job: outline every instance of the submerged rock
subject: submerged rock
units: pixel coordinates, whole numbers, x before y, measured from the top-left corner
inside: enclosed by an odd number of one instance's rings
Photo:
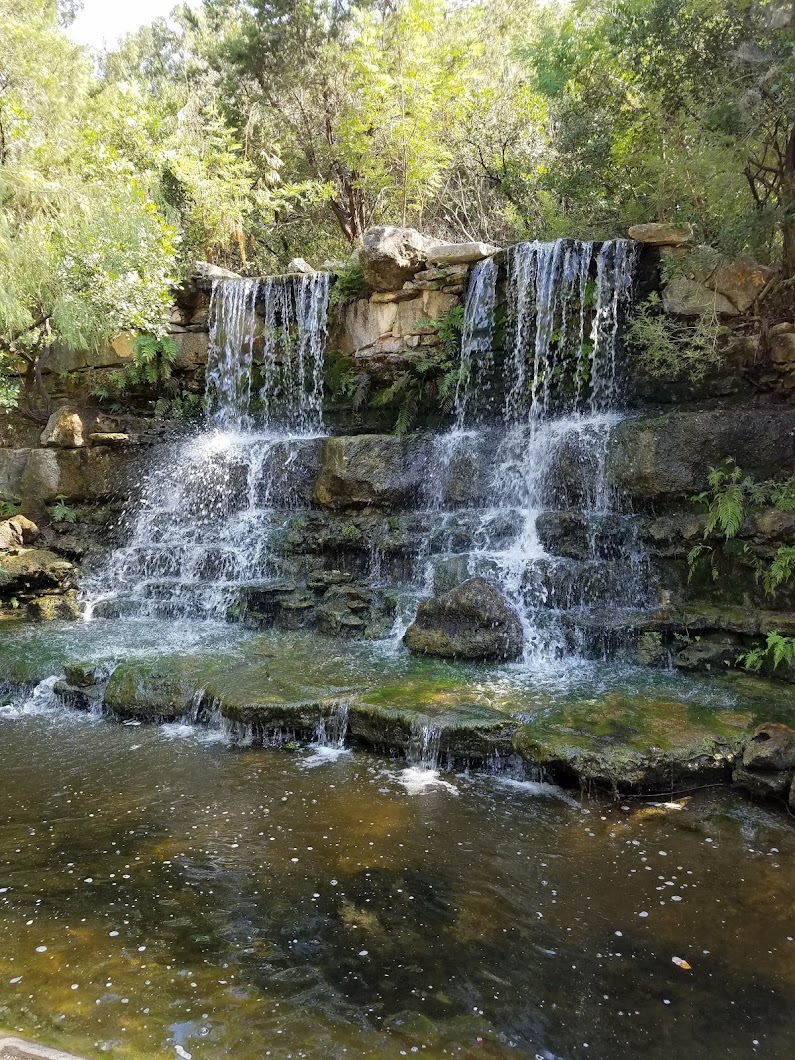
[[[415,620],[406,632],[404,640],[408,648],[413,652],[451,658],[482,660],[503,660],[514,659],[521,655],[523,647],[523,630],[518,616],[498,590],[483,578],[472,578],[451,591],[425,601],[420,605]]]

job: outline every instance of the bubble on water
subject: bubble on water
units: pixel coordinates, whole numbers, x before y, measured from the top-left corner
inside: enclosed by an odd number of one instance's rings
[[[41,953],[48,951],[47,950],[47,946],[40,946],[36,947],[36,952]]]
[[[643,911],[638,913],[639,917],[643,918],[647,918],[649,916],[649,912]]]

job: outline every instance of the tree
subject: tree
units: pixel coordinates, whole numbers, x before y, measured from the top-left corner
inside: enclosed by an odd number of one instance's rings
[[[125,328],[157,332],[164,324],[176,255],[177,234],[150,197],[146,176],[114,143],[135,141],[139,132],[131,99],[120,96],[114,111],[102,114],[107,126],[115,127],[115,136],[99,135],[90,65],[83,51],[69,42],[58,26],[58,5],[50,0],[0,0],[5,49],[0,64],[0,348],[6,359],[15,358],[24,368],[23,408],[31,415],[42,419],[49,413],[49,400],[41,378],[47,352],[57,341],[79,349],[95,346]],[[6,404],[15,398],[15,387],[7,381],[0,392]]]

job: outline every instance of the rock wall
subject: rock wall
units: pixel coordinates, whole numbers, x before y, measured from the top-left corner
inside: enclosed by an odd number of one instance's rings
[[[795,309],[764,267],[727,262],[693,247],[690,232],[653,224],[629,233],[642,242],[637,299],[658,291],[669,319],[687,322],[706,310],[716,322],[721,364],[695,382],[683,372],[651,376],[636,352],[628,351],[627,405],[631,416],[615,430],[610,455],[611,478],[626,511],[636,513],[658,607],[651,612],[624,618],[625,632],[649,661],[673,659],[681,667],[724,666],[770,631],[795,632],[795,594],[784,586],[771,598],[754,575],[754,561],[769,558],[778,546],[793,544],[794,515],[770,509],[753,511],[737,535],[745,550],[724,558],[718,579],[708,570],[688,578],[687,553],[704,539],[705,509],[692,499],[705,487],[709,468],[730,457],[759,479],[795,475]],[[451,357],[444,324],[462,306],[472,266],[496,249],[483,244],[440,245],[403,229],[379,229],[369,232],[359,261],[367,288],[337,306],[329,322],[325,416],[336,436],[323,440],[306,469],[306,508],[286,518],[278,547],[305,565],[317,582],[304,589],[291,584],[247,602],[252,616],[289,615],[289,623],[316,621],[328,629],[381,629],[390,604],[360,582],[376,555],[390,576],[403,577],[429,528],[415,512],[433,460],[421,427],[450,423],[450,412],[435,384]],[[56,411],[46,426],[9,414],[0,433],[0,499],[15,503],[35,528],[15,535],[10,529],[0,559],[0,602],[28,606],[36,618],[59,609],[39,602],[44,597],[72,600],[79,562],[88,563],[115,538],[121,513],[154,452],[184,425],[154,418],[152,406],[158,394],[144,388],[126,394],[123,410],[96,396],[109,374],[132,363],[132,337],[122,336],[100,352],[52,350],[44,371]],[[207,360],[209,298],[214,272],[205,266],[177,290],[168,332],[177,345],[172,391],[202,394]],[[538,531],[556,555],[579,557],[590,547],[579,513],[563,510],[543,515]],[[400,401],[372,402],[400,377],[418,383],[412,432],[403,438],[393,435]],[[458,504],[485,488],[475,464],[464,468],[451,485]],[[329,567],[342,572],[334,584],[316,580]],[[501,285],[505,282],[504,255],[499,254]]]

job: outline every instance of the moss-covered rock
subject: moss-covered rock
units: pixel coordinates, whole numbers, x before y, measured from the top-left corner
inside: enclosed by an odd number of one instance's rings
[[[451,591],[422,602],[417,612],[415,620],[406,632],[404,640],[408,648],[415,653],[451,658],[482,660],[502,660],[518,658],[523,648],[523,630],[518,616],[498,590],[483,578],[472,578]]]
[[[672,790],[677,784],[728,779],[753,723],[752,715],[708,708],[690,703],[611,694],[597,701],[586,700],[541,712],[517,731],[513,743],[515,750],[530,763],[543,769],[560,782],[578,779],[581,784],[601,784],[617,790],[633,789]]]
[[[195,704],[196,697],[202,693],[202,687],[191,674],[186,673],[181,660],[173,658],[165,658],[160,660],[127,660],[120,663],[114,670],[105,689],[104,702],[109,711],[120,718],[148,721],[172,720],[188,713]]]

